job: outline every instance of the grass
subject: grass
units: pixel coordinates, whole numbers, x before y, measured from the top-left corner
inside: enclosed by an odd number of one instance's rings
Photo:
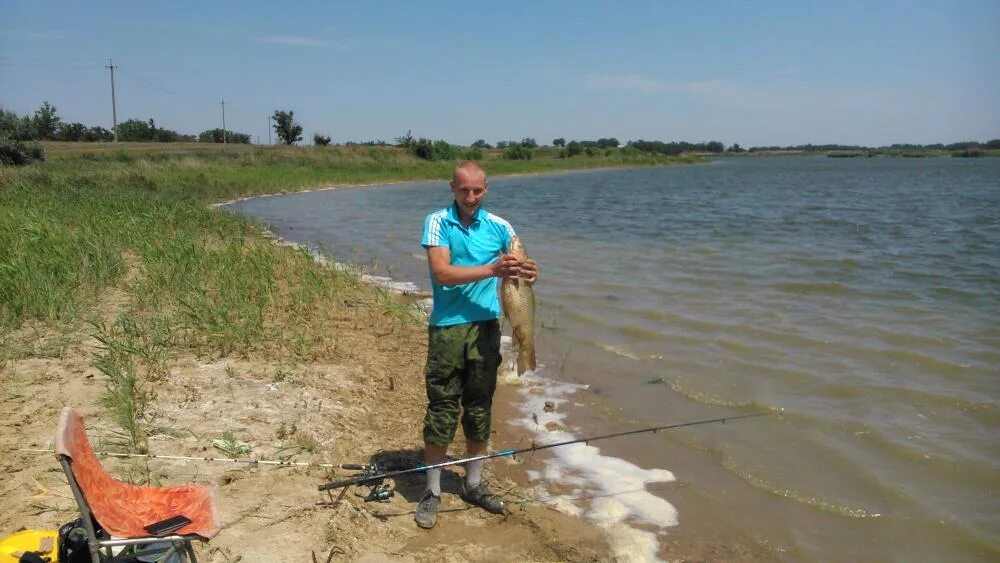
[[[37,333],[69,333],[86,319],[96,319],[86,331],[101,343],[93,364],[107,379],[105,406],[126,435],[131,449],[144,450],[154,385],[164,374],[170,357],[187,352],[203,357],[267,357],[270,361],[343,360],[351,356],[345,344],[353,331],[371,331],[388,340],[419,318],[412,307],[389,292],[363,284],[356,269],[325,268],[306,252],[273,244],[250,220],[211,208],[209,204],[241,197],[327,185],[447,178],[456,162],[426,162],[395,148],[365,147],[302,148],[201,145],[135,145],[48,143],[49,161],[29,167],[0,169],[0,364],[39,353]],[[673,160],[617,151],[599,156],[563,159],[541,150],[532,161],[507,161],[489,153],[485,163],[492,174],[537,172],[573,168],[663,164]]]
[[[158,378],[163,369],[162,341],[158,340],[154,331],[147,332],[128,316],[121,316],[111,328],[97,322],[95,338],[101,345],[101,351],[93,365],[106,376],[106,393],[102,402],[115,423],[125,432],[127,450],[142,453],[147,453],[148,422],[147,413],[149,404],[156,396],[150,388],[150,383]]]

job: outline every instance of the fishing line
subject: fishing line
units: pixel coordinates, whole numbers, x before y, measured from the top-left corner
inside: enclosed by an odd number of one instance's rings
[[[109,452],[93,452],[99,456],[126,458],[137,458],[217,462],[241,463],[251,465],[264,465],[310,467],[333,468],[340,468],[340,464],[334,464],[299,462],[246,458],[222,458],[164,455],[150,454],[136,454]],[[55,453],[55,450],[47,449],[28,449],[22,448],[15,451],[43,453]]]
[[[365,474],[344,480],[324,484],[319,486],[319,490],[323,491],[360,484],[379,483],[385,479],[440,468],[456,465],[463,465],[471,462],[509,456],[580,443],[588,443],[594,441],[625,436],[693,426],[766,416],[775,412],[765,412],[703,420],[647,428],[588,437],[541,445],[533,444],[529,447],[508,450],[416,467],[411,469],[383,472],[373,470],[378,468],[371,466],[359,466],[350,468],[367,470]]]

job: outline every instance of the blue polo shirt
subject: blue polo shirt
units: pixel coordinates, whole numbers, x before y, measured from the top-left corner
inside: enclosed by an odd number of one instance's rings
[[[481,266],[495,262],[509,247],[514,230],[506,220],[487,212],[481,206],[477,211],[471,224],[467,227],[462,225],[457,207],[454,203],[450,206],[426,216],[421,243],[424,248],[439,246],[449,248],[451,264],[457,266]],[[448,326],[479,321],[498,319],[501,311],[497,290],[498,278],[492,277],[463,285],[441,285],[436,282],[432,272],[433,307],[429,321],[430,326]]]

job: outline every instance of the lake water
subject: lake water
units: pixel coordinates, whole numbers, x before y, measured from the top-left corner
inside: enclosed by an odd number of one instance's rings
[[[1000,159],[834,159],[818,157],[729,158],[700,165],[492,179],[485,208],[510,220],[539,264],[539,369],[523,393],[525,413],[540,413],[537,388],[559,398],[557,413],[545,413],[543,420],[569,425],[574,407],[594,413],[556,432],[554,437],[583,436],[730,415],[772,411],[772,416],[599,442],[575,456],[559,454],[532,475],[567,489],[566,499],[592,488],[605,494],[582,514],[611,526],[616,507],[651,554],[661,548],[672,524],[691,516],[735,527],[786,560],[849,561],[1000,561],[1000,174]],[[451,193],[443,181],[306,193],[241,201],[231,208],[260,220],[284,238],[326,248],[340,261],[368,264],[375,272],[427,289],[429,272],[419,240],[424,214],[449,204]],[[617,481],[661,502],[614,492]],[[517,422],[543,436],[547,431],[527,419]],[[588,472],[600,463],[612,472]]]

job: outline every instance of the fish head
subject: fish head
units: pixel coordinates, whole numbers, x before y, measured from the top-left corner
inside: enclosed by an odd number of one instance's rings
[[[517,259],[522,261],[527,258],[526,250],[521,240],[518,236],[512,236],[510,244],[508,248],[508,253],[514,255]]]

